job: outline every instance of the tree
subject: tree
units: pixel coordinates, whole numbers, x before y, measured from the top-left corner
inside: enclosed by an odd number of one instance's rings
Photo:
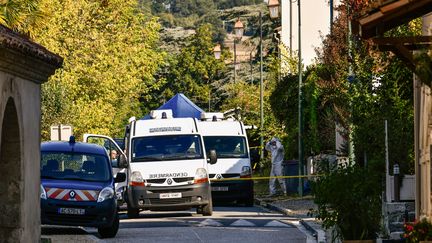
[[[219,103],[218,98],[219,97],[216,82],[222,78],[226,68],[224,61],[228,54],[226,50],[223,51],[220,60],[215,59],[213,51],[215,44],[212,39],[213,35],[212,25],[204,24],[197,29],[195,34],[188,39],[185,46],[178,55],[169,57],[167,71],[164,75],[167,81],[162,88],[163,92],[161,95],[163,101],[178,93],[183,93],[199,105],[205,107],[211,97],[211,103]],[[214,105],[212,109],[218,109]]]
[[[163,60],[163,53],[159,52],[157,47],[159,25],[156,19],[147,16],[142,13],[136,1],[132,0],[94,1],[78,0],[43,0],[41,3],[50,15],[45,21],[46,25],[37,32],[36,40],[46,47],[64,58],[63,68],[58,70],[42,88],[42,127],[44,140],[48,137],[48,130],[50,125],[56,123],[70,124],[74,126],[74,133],[77,137],[84,133],[100,133],[115,136],[123,133],[124,126],[130,116],[142,116],[141,103],[150,100],[151,93],[159,88],[161,83],[152,77]]]
[[[343,136],[348,140],[348,131],[351,131],[356,161],[361,164],[376,160],[383,165],[384,151],[384,119],[389,121],[389,135],[390,161],[401,163],[402,171],[407,172],[413,170],[407,165],[412,165],[413,147],[412,129],[413,125],[412,82],[412,74],[398,58],[393,55],[378,52],[369,41],[364,41],[353,37],[353,46],[349,57],[347,20],[366,6],[345,1],[339,8],[339,14],[334,23],[333,32],[324,38],[322,47],[317,51],[319,63],[313,66],[309,66],[303,76],[304,138],[304,150],[307,156],[323,152],[329,153],[335,153],[335,124],[337,123],[344,128]],[[278,121],[285,125],[287,154],[297,156],[297,115],[298,88],[297,83],[298,75],[295,71],[276,82],[276,86],[270,98],[272,109]],[[407,36],[416,34],[419,25],[415,21],[409,24],[388,32],[385,36]],[[348,78],[348,69],[350,65],[355,76]],[[347,155],[346,148],[341,153]],[[349,14],[347,5],[351,7]]]
[[[42,20],[45,14],[40,6],[40,0],[5,0],[0,3],[0,24],[4,25],[14,30],[30,36],[33,36],[34,29],[42,25]]]

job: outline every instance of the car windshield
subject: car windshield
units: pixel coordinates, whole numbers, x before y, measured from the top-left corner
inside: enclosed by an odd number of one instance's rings
[[[175,160],[200,159],[203,158],[202,145],[201,147],[200,136],[196,135],[171,135],[167,136],[161,136],[139,137],[132,139],[132,162],[158,161]]]
[[[42,152],[41,157],[41,177],[47,179],[75,180],[90,181],[108,181],[110,178],[110,170],[107,158],[108,157],[101,155],[77,153],[53,152]]]
[[[207,154],[211,150],[216,150],[217,156],[219,158],[248,158],[248,154],[246,148],[246,141],[244,137],[236,136],[204,136],[204,142]]]

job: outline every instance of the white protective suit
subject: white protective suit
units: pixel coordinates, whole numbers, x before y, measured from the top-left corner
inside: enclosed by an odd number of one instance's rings
[[[282,176],[283,172],[282,163],[284,159],[284,150],[283,146],[278,138],[273,137],[271,141],[270,141],[266,144],[265,149],[270,152],[271,152],[271,157],[272,165],[271,169],[270,176]],[[279,182],[284,194],[286,194],[286,183],[285,179],[282,178],[271,178],[269,181],[269,189],[270,195],[275,195],[276,193],[276,179],[278,179]]]

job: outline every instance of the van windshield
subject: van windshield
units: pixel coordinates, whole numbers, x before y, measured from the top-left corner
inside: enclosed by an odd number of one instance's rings
[[[167,136],[159,136],[139,137],[132,139],[132,162],[158,161],[177,160],[202,159],[203,155],[200,136],[196,135],[169,135]]]
[[[217,156],[219,158],[248,158],[248,155],[246,147],[246,141],[244,137],[236,136],[204,136],[204,141],[207,154],[211,150],[216,150]]]
[[[57,152],[42,152],[41,157],[41,178],[46,179],[74,180],[87,181],[108,181],[110,178],[110,170],[107,158],[106,156],[92,154]]]

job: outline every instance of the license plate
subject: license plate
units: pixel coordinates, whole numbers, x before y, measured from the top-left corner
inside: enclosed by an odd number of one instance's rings
[[[60,213],[58,214],[62,214],[79,215],[84,215],[85,213],[85,209],[73,208],[59,208],[58,212]]]
[[[182,197],[182,193],[162,193],[159,195],[160,199],[167,199],[176,198],[180,198]]]
[[[211,187],[212,191],[228,191],[228,187],[212,187],[212,189]]]

